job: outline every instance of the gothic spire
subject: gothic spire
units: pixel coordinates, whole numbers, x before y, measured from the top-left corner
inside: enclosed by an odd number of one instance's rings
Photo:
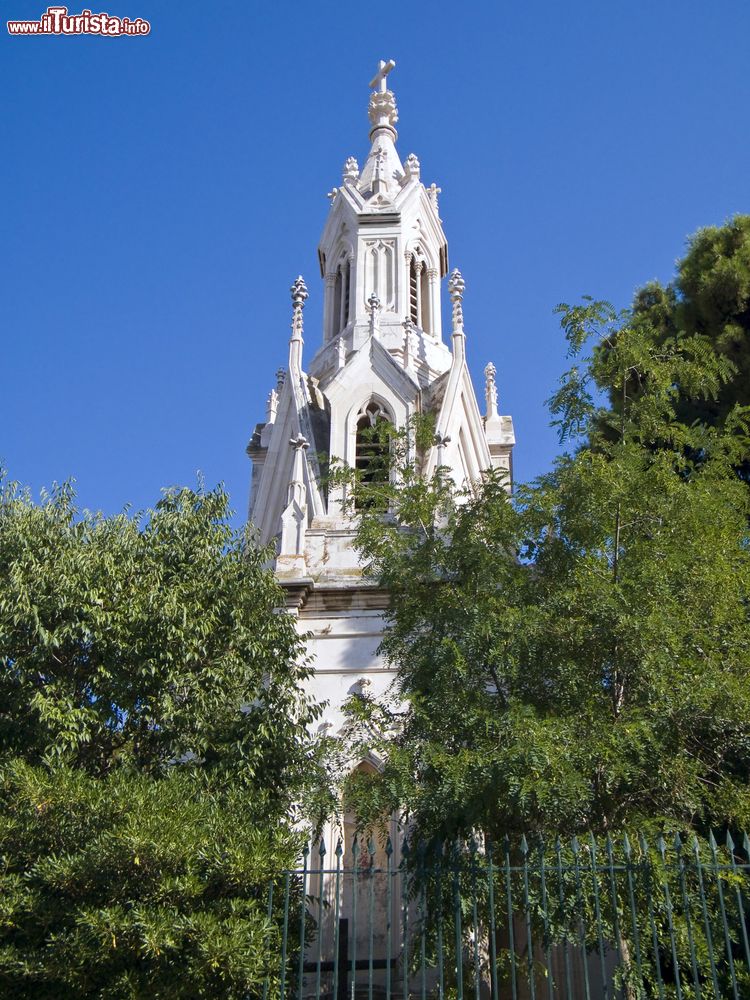
[[[448,283],[450,297],[452,305],[452,323],[453,329],[452,333],[454,362],[465,359],[465,336],[463,324],[463,314],[462,303],[465,286],[465,282],[459,270],[455,268],[451,273]]]
[[[301,274],[294,282],[290,290],[293,304],[292,333],[290,340],[289,361],[289,369],[292,374],[299,375],[302,369],[303,323],[303,308],[308,296],[308,290]]]
[[[395,67],[395,60],[380,60],[376,74],[370,82],[371,91],[368,112],[371,127],[370,132],[371,150],[357,182],[358,189],[363,193],[386,195],[394,180],[403,176],[404,170],[395,147],[397,136],[395,125],[398,120],[398,115],[395,96],[387,87],[387,76]]]

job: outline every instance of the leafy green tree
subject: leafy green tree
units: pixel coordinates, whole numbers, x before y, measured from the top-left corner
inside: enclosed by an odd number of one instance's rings
[[[649,283],[637,292],[632,307],[630,320],[650,332],[656,346],[667,344],[677,339],[703,337],[706,345],[731,367],[728,375],[715,393],[706,395],[689,384],[682,385],[675,401],[675,418],[688,425],[698,422],[722,427],[736,404],[745,405],[750,399],[750,215],[739,215],[723,226],[702,228],[689,239],[687,254],[678,262],[676,278],[665,286],[656,281]],[[743,454],[738,457],[737,469],[742,478],[750,482],[750,455]],[[611,411],[618,413],[622,405],[621,390],[608,386]],[[628,392],[635,393],[641,390],[635,377],[628,383]],[[601,421],[606,425],[608,415],[604,413]]]
[[[270,875],[293,864],[300,844],[293,825],[316,767],[315,748],[306,733],[318,710],[301,691],[308,669],[293,621],[276,610],[283,603],[263,552],[229,527],[226,494],[185,489],[168,492],[152,512],[107,518],[76,509],[70,486],[60,487],[36,505],[25,492],[6,482],[0,493],[0,995],[39,998],[239,998],[259,994],[277,930],[266,897]]]
[[[638,827],[690,827],[750,821],[750,552],[748,491],[732,471],[747,444],[748,409],[734,408],[720,426],[685,425],[676,414],[685,386],[697,396],[716,394],[732,370],[700,335],[656,342],[640,318],[618,317],[606,303],[589,302],[559,309],[574,363],[550,403],[561,437],[573,445],[548,474],[510,496],[500,476],[490,475],[470,492],[456,491],[444,474],[426,483],[402,442],[390,482],[377,484],[377,504],[360,503],[359,544],[374,579],[391,591],[390,627],[382,647],[399,672],[390,704],[357,697],[351,704],[351,739],[378,751],[385,763],[381,775],[350,780],[347,793],[365,823],[394,808],[406,810],[418,834],[448,836],[480,830],[494,838],[518,831],[545,836]],[[609,389],[622,392],[622,404],[606,436],[598,432],[600,394]],[[621,391],[637,381],[639,392]]]

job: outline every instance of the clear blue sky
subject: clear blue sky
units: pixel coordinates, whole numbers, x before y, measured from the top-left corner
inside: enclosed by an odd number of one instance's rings
[[[110,512],[154,503],[162,486],[195,482],[196,470],[227,485],[240,520],[246,507],[249,466],[244,449],[287,348],[290,315],[289,284],[299,272],[307,278],[306,357],[319,344],[322,293],[315,248],[344,159],[367,153],[367,84],[380,57],[398,61],[390,80],[399,103],[399,151],[419,154],[424,182],[438,182],[451,265],[464,271],[468,359],[478,385],[487,360],[497,364],[502,409],[516,420],[516,477],[527,480],[547,469],[558,447],[543,406],[565,362],[553,306],[588,293],[625,307],[637,286],[652,278],[669,279],[689,232],[750,210],[750,5],[747,0],[606,2],[288,3],[111,0],[88,8],[152,21],[148,38],[8,37],[5,18],[37,18],[47,3],[4,0],[0,62],[2,103],[0,323],[3,400],[0,457],[12,476],[33,488],[75,476],[82,505]]]

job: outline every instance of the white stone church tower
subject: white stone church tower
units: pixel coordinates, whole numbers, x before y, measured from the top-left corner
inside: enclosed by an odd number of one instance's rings
[[[313,693],[327,704],[323,726],[335,733],[341,724],[340,705],[353,692],[383,693],[393,674],[376,652],[382,635],[387,595],[362,580],[351,520],[343,513],[341,487],[327,489],[321,474],[321,454],[356,467],[358,435],[382,416],[401,428],[414,413],[431,411],[436,419],[434,445],[426,459],[425,475],[430,476],[439,465],[448,467],[458,485],[477,481],[490,466],[510,471],[514,435],[511,417],[498,415],[494,365],[486,365],[486,410],[481,416],[467,366],[462,313],[463,280],[456,270],[447,282],[452,303],[452,328],[446,344],[442,332],[441,281],[448,275],[448,249],[438,210],[439,188],[422,184],[418,157],[410,153],[402,163],[396,148],[397,111],[394,95],[387,87],[387,76],[396,64],[380,62],[369,101],[370,150],[361,172],[353,156],[345,162],[341,186],[332,190],[330,212],[317,250],[325,289],[321,346],[303,368],[303,310],[308,291],[301,277],[292,286],[293,318],[287,371],[280,371],[267,403],[266,422],[257,426],[247,450],[253,464],[250,515],[264,544],[276,540],[275,574],[287,594],[288,609],[298,617],[300,631],[313,633],[308,648],[314,659]]]

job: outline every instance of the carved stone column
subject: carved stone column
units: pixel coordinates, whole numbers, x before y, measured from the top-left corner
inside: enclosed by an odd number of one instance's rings
[[[416,306],[417,326],[420,330],[424,329],[423,324],[422,301],[421,290],[421,275],[424,268],[423,262],[415,259],[414,264],[416,275],[416,287],[415,291],[416,299]]]
[[[355,311],[354,306],[355,293],[352,284],[352,280],[354,268],[354,255],[352,252],[347,259],[347,265],[348,269],[347,273],[348,293],[348,309],[345,321],[346,325],[353,320]]]
[[[411,266],[412,255],[410,251],[405,251],[403,255],[404,263],[402,273],[403,277],[400,286],[403,291],[404,299],[403,304],[397,301],[396,304],[396,310],[403,309],[404,313],[411,316],[411,301],[410,288]]]
[[[439,273],[437,268],[429,268],[427,272],[429,293],[429,320],[430,326],[429,333],[433,336],[439,339],[441,337],[440,314],[441,316],[439,295],[440,293],[439,284]]]
[[[324,279],[325,284],[324,291],[324,340],[327,341],[332,338],[334,325],[332,313],[333,307],[334,290],[336,279],[336,272],[327,272]]]

